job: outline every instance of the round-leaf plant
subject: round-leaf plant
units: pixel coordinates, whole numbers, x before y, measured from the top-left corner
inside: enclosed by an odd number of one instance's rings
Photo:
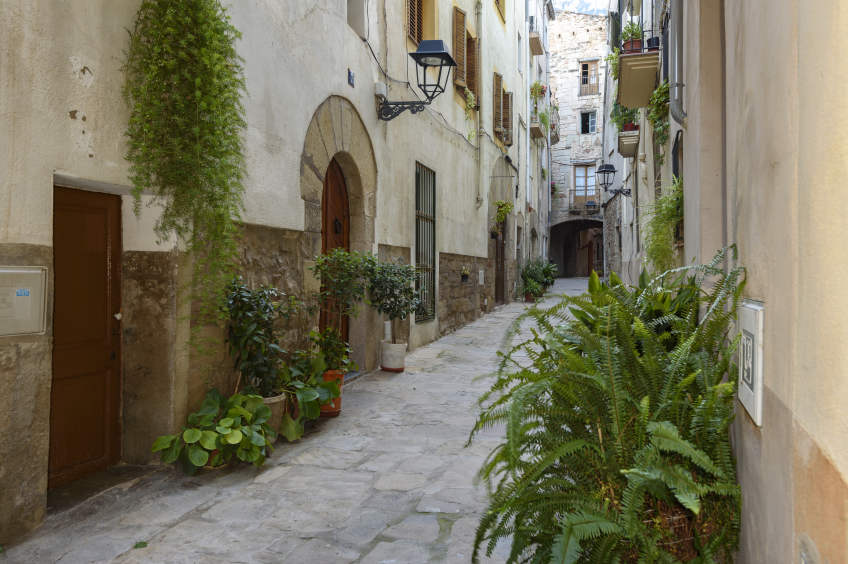
[[[123,94],[131,113],[126,135],[135,214],[140,215],[142,193],[149,190],[162,211],[154,227],[160,241],[170,240],[175,235],[182,241],[193,273],[186,289],[193,304],[192,343],[199,346],[199,330],[205,324],[222,322],[225,315],[220,306],[225,290],[235,271],[239,231],[236,221],[240,218],[245,170],[242,133],[246,126],[242,99],[245,89],[242,62],[235,45],[241,34],[230,22],[225,9],[218,0],[142,0],[132,29],[124,70],[126,77]]]

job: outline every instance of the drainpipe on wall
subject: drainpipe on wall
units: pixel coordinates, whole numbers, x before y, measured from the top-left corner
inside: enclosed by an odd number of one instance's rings
[[[685,128],[687,127],[687,114],[683,109],[682,89],[684,85],[681,81],[683,72],[683,23],[682,0],[672,0],[671,10],[673,18],[672,28],[671,28],[674,63],[672,66],[672,84],[670,85],[673,90],[672,98],[670,108],[670,112],[674,120],[680,124]]]
[[[476,201],[476,205],[478,209],[483,205],[484,200],[483,196],[484,188],[485,171],[483,153],[483,145],[482,141],[485,133],[483,121],[483,105],[482,101],[484,88],[482,81],[479,81],[477,96],[477,101],[479,109],[477,113],[478,124],[477,141],[478,165],[478,176],[479,180]],[[481,45],[482,31],[482,1],[478,0],[476,4],[476,18],[477,46]],[[482,70],[482,51],[478,46],[477,53],[478,60],[477,68]]]

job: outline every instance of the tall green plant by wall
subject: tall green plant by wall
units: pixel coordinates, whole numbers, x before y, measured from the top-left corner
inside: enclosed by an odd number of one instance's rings
[[[227,285],[235,273],[244,177],[245,173],[242,133],[246,125],[242,100],[245,89],[241,57],[237,54],[235,43],[241,36],[218,0],[143,0],[137,14],[124,68],[126,78],[123,93],[131,114],[126,132],[135,214],[140,214],[142,192],[150,190],[163,209],[155,225],[155,232],[162,242],[176,235],[184,246],[194,274],[183,291],[183,298],[192,300],[192,343],[203,353],[199,331],[203,325],[223,321],[222,300]]]
[[[662,147],[663,151],[658,155],[657,160],[660,167],[664,164],[665,152],[665,147],[669,139],[669,108],[668,104],[670,99],[668,81],[664,80],[653,93],[650,98],[647,118],[652,126],[655,138],[656,145]]]
[[[646,257],[653,265],[656,270],[663,271],[671,269],[677,266],[677,257],[675,248],[676,238],[675,234],[678,225],[683,218],[683,182],[681,177],[675,177],[668,191],[657,198],[655,202],[645,207],[645,211],[642,220],[645,231],[645,245]]]

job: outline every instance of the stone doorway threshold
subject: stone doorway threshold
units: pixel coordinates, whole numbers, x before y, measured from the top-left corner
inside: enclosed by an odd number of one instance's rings
[[[144,477],[164,468],[160,466],[126,465],[117,465],[97,474],[59,487],[48,491],[47,500],[47,516],[51,517],[79,507],[89,501],[113,489],[127,490],[137,483]]]

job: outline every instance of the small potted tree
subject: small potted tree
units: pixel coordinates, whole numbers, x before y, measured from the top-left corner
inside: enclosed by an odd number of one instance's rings
[[[319,332],[314,331],[310,333],[309,339],[323,355],[326,368],[323,377],[326,382],[335,381],[339,389],[339,396],[330,403],[321,407],[321,417],[335,417],[340,415],[342,387],[345,373],[359,369],[354,360],[350,358],[351,351],[348,344],[342,337],[342,328],[349,318],[356,318],[360,311],[360,305],[364,298],[367,277],[374,267],[376,258],[370,253],[349,252],[339,247],[317,257],[313,266],[309,267],[313,274],[321,283],[321,290],[313,296],[317,303],[323,317],[325,328]]]
[[[622,52],[641,51],[642,47],[643,28],[636,21],[631,21],[625,25],[621,32],[622,48]]]
[[[381,368],[386,371],[400,373],[405,369],[405,354],[408,342],[397,339],[396,319],[404,320],[419,307],[419,298],[414,286],[417,273],[413,266],[404,264],[399,259],[395,261],[377,263],[374,267],[368,283],[369,295],[368,302],[380,315],[388,315],[391,329],[391,339],[381,341]]]

